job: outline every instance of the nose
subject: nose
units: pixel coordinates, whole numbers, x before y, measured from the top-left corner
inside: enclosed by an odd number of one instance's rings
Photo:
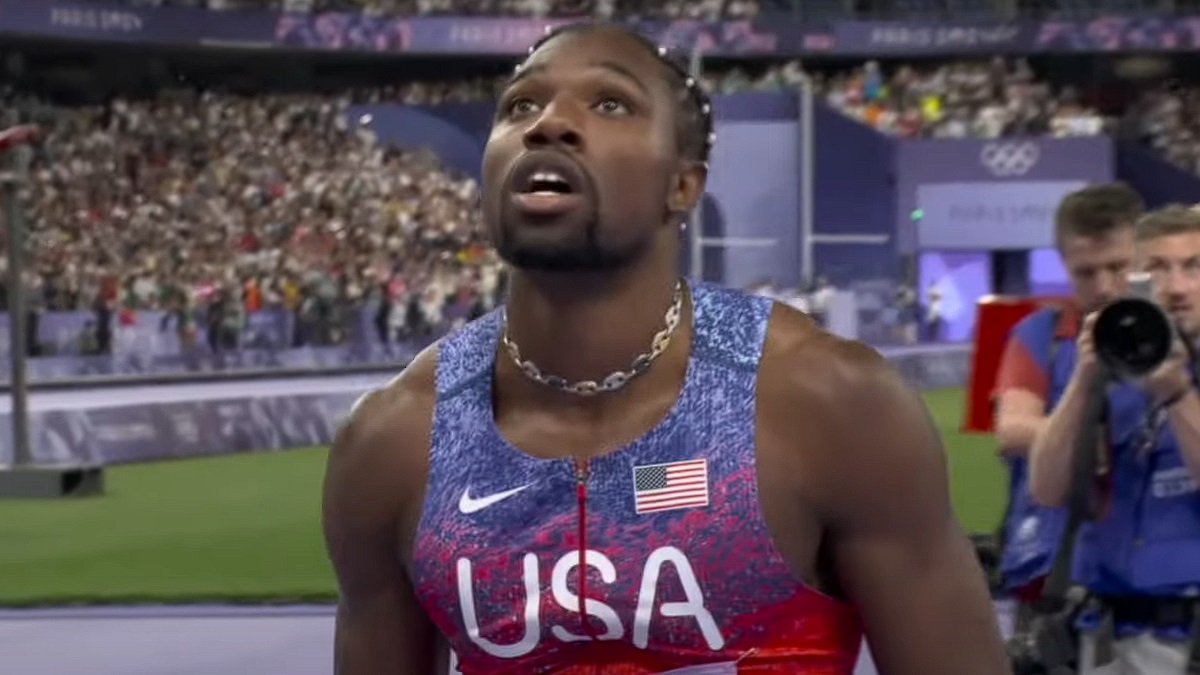
[[[1181,270],[1173,269],[1166,275],[1166,279],[1163,282],[1163,290],[1169,298],[1178,298],[1187,295],[1192,289],[1194,285],[1188,274]]]
[[[561,104],[550,104],[524,133],[524,144],[531,149],[540,149],[548,147],[556,147],[578,150],[582,147],[582,136],[579,130],[578,121]]]

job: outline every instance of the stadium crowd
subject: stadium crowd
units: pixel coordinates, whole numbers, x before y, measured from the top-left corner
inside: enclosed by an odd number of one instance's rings
[[[796,92],[807,74],[821,98],[832,107],[888,134],[909,137],[993,137],[1019,135],[1089,136],[1115,131],[1114,121],[1081,102],[1078,93],[1069,88],[1058,89],[1038,79],[1025,59],[1007,60],[998,58],[988,61],[966,61],[922,68],[904,64],[889,74],[874,60],[856,68],[832,72],[806,71],[799,61],[786,61],[753,71],[737,67],[708,74],[705,83],[708,90],[722,95],[749,91]],[[476,79],[462,82],[418,83],[360,93],[373,101],[394,101],[411,105],[493,99],[501,80]]]
[[[435,329],[453,307],[490,302],[498,283],[498,264],[477,239],[474,180],[447,172],[428,151],[386,148],[361,128],[347,128],[343,111],[349,100],[316,99],[306,96],[275,96],[252,99],[174,91],[154,101],[75,110],[62,116],[32,168],[30,207],[30,298],[39,309],[81,309],[104,305],[122,312],[158,308],[179,314],[181,331],[194,335],[193,319],[235,328],[248,312],[271,306],[287,308],[321,326],[338,326],[338,312],[374,298],[395,309],[387,320],[394,332]],[[309,332],[313,342],[337,341],[330,328]]]
[[[492,99],[498,81],[481,79],[453,83],[425,83],[332,96],[268,95],[252,98],[175,90],[150,101],[115,101],[105,106],[57,111],[58,125],[32,168],[30,298],[39,309],[109,308],[117,313],[159,308],[180,314],[183,331],[196,331],[193,323],[224,324],[234,331],[246,312],[277,305],[324,324],[339,322],[339,311],[382,299],[381,336],[437,329],[450,319],[491,307],[501,284],[500,265],[478,239],[474,180],[448,171],[428,151],[384,147],[366,130],[348,127],[343,112],[354,101],[433,103]],[[1096,111],[1080,104],[1074,93],[1039,82],[1026,62],[996,60],[918,68],[905,66],[885,74],[878,64],[813,76],[821,96],[832,106],[885,132],[907,136],[998,136],[1017,133],[1104,134],[1113,125]],[[1200,94],[1159,92],[1142,101],[1140,131],[1177,162],[1199,171],[1200,141],[1190,129],[1200,106]],[[715,92],[791,90],[801,81],[801,64],[791,61],[755,73],[736,68],[707,78]],[[310,331],[310,340],[337,341],[337,330]]]
[[[823,80],[820,85],[827,102],[847,114],[890,134],[908,137],[925,136],[951,138],[1021,135],[1086,136],[1103,134],[1111,129],[1111,122],[1094,109],[1082,104],[1073,89],[1056,90],[1046,82],[1038,80],[1025,59],[1010,61],[997,58],[990,61],[955,63],[925,70],[904,65],[886,76],[877,62],[869,62],[859,69]]]

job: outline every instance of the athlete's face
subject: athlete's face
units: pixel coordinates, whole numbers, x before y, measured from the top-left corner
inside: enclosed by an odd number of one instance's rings
[[[547,42],[526,61],[501,96],[483,160],[482,210],[488,233],[502,258],[518,268],[548,271],[583,271],[621,268],[642,257],[664,228],[672,227],[671,212],[685,211],[699,196],[703,181],[678,157],[674,127],[677,102],[666,79],[665,65],[631,38],[616,31],[602,28],[561,35]]]
[[[1126,293],[1128,287],[1127,276],[1133,263],[1135,249],[1133,227],[1119,229],[1103,237],[1066,236],[1060,244],[1060,251],[1064,265],[1069,275],[1078,305],[1086,313],[1093,312],[1114,301]]]
[[[1144,269],[1152,274],[1156,301],[1168,312],[1184,334],[1194,340],[1200,337],[1200,232],[1186,232],[1144,240],[1140,245]]]

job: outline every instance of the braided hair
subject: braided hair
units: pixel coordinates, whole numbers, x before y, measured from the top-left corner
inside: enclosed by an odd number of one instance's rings
[[[546,34],[529,48],[528,52],[530,56],[545,44],[558,37],[573,33],[582,33],[600,30],[612,30],[632,39],[666,67],[668,84],[675,95],[677,103],[676,118],[676,141],[681,155],[687,159],[707,164],[715,138],[713,123],[711,100],[699,82],[689,74],[687,63],[677,54],[665,47],[657,45],[638,31],[620,24],[587,21],[566,24],[553,28],[547,28]],[[525,66],[523,61],[515,67],[518,72]]]

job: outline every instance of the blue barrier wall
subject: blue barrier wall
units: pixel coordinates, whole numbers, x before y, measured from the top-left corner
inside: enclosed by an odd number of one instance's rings
[[[1122,143],[1117,146],[1116,159],[1117,178],[1128,183],[1141,194],[1151,209],[1175,202],[1191,204],[1200,202],[1200,177],[1173,165],[1154,153],[1150,148],[1134,143]]]
[[[815,274],[829,278],[839,285],[868,282],[880,279],[896,280],[900,278],[902,270],[893,224],[896,207],[895,172],[895,140],[888,137],[823,105],[815,107],[815,176],[814,233],[818,235],[886,235],[886,242],[878,244],[844,243],[814,243]]]

